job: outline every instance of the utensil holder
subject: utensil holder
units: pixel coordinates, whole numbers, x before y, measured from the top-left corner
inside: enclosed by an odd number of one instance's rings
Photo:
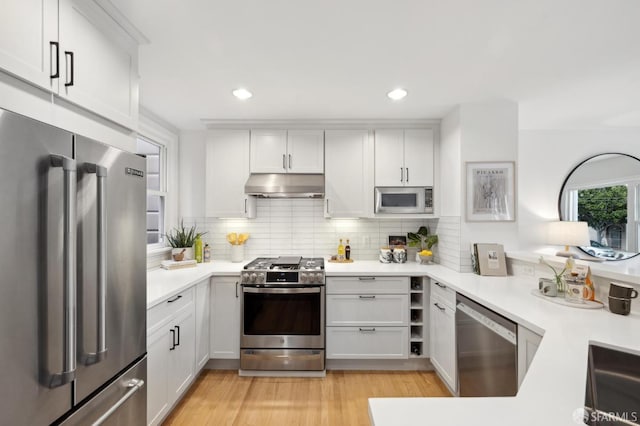
[[[231,245],[231,262],[238,263],[243,261],[244,259],[244,245]]]

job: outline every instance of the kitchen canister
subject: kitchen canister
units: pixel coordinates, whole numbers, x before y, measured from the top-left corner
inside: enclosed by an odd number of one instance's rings
[[[407,253],[405,249],[403,248],[394,248],[393,253],[393,259],[394,263],[406,263],[407,259]]]
[[[585,283],[581,281],[577,281],[567,280],[566,283],[565,300],[572,303],[576,303],[581,304],[585,302],[584,296],[585,287]]]
[[[381,248],[380,251],[379,257],[379,261],[382,263],[392,263],[393,261],[393,252],[388,248]]]

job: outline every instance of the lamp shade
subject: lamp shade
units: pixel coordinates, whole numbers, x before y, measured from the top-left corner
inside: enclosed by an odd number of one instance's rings
[[[590,242],[587,222],[579,221],[557,221],[549,223],[547,241],[549,244],[565,246],[589,246]]]

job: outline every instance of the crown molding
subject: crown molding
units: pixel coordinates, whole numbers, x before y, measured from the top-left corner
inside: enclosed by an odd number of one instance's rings
[[[383,128],[428,128],[439,127],[441,119],[325,119],[303,120],[298,119],[256,120],[234,119],[200,119],[207,129],[307,129],[354,129],[371,130]]]

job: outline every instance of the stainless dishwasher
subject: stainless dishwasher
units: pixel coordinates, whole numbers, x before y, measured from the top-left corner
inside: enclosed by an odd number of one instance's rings
[[[466,297],[457,294],[456,324],[458,380],[459,396],[514,396],[517,392],[517,324]]]

